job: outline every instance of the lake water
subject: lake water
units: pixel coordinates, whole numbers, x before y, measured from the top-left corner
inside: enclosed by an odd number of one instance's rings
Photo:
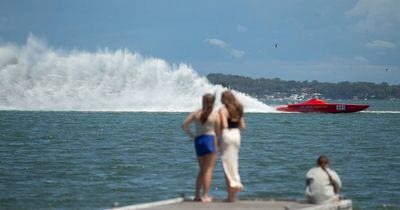
[[[163,112],[62,112],[0,111],[0,209],[102,209],[109,208],[117,201],[120,206],[172,198],[184,193],[192,196],[197,169],[193,144],[181,131],[180,125],[187,113]],[[342,193],[345,197],[353,200],[354,209],[400,209],[400,102],[388,101],[367,101],[372,106],[364,112],[346,114],[246,113],[247,128],[243,133],[240,154],[240,172],[245,188],[243,192],[239,193],[239,198],[304,199],[304,178],[308,169],[314,166],[316,158],[321,154],[327,155],[331,161],[331,168],[337,171],[341,177],[343,185]],[[212,183],[211,196],[219,198],[225,198],[224,180],[220,160],[218,160]]]

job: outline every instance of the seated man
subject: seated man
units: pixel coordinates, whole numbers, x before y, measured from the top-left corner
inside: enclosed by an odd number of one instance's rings
[[[329,161],[327,157],[322,154],[317,160],[317,166],[311,169],[307,172],[306,179],[306,192],[305,190],[307,201],[311,203],[322,204],[328,203],[336,201],[339,201],[339,196],[338,194],[341,187],[341,181],[337,173],[328,167]]]

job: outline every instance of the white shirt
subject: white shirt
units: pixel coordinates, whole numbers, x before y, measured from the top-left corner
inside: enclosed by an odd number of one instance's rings
[[[320,167],[316,167],[311,169],[307,172],[306,179],[310,180],[310,184],[306,188],[306,197],[309,202],[314,203],[320,204],[332,202],[332,201],[337,199],[339,195],[335,195],[333,187],[330,182],[327,173]],[[336,172],[328,168],[327,170],[331,176],[334,181],[336,181],[340,188],[342,187],[340,178]]]
[[[194,118],[196,129],[196,136],[205,135],[216,135],[214,129],[216,121],[216,117],[218,116],[216,112],[211,112],[207,120],[204,124],[198,119]]]

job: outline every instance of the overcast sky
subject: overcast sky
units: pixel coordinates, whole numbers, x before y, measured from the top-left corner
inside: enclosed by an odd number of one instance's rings
[[[391,84],[400,84],[400,0],[241,0],[203,0],[199,1],[181,0],[146,0],[142,1],[126,0],[40,0],[34,1],[0,0],[0,42],[24,45],[30,33],[41,39],[54,48],[94,51],[104,48],[115,49],[125,48],[143,55],[165,59],[169,63],[188,63],[201,75],[212,73],[238,74],[255,78],[278,78],[286,80],[309,81],[315,80],[332,82],[349,81],[387,82]]]

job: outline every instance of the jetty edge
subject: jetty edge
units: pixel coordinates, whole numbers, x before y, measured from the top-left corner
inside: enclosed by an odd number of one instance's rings
[[[194,202],[192,198],[180,197],[176,198],[152,202],[140,204],[131,205],[120,207],[114,207],[107,210],[138,210],[142,209],[151,210],[217,210],[237,210],[241,209],[254,210],[259,210],[263,209],[272,210],[352,210],[352,201],[348,199],[342,200],[334,203],[324,204],[312,204],[305,201],[287,200],[261,199],[243,199],[238,200],[234,203],[229,203],[222,200],[215,199],[210,203]]]

